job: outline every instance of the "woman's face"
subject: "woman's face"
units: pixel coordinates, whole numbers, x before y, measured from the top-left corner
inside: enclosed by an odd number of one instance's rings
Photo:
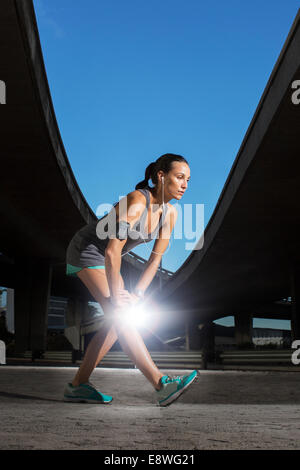
[[[176,161],[172,163],[172,167],[170,171],[166,174],[164,174],[164,188],[165,198],[169,200],[174,198],[175,199],[180,200],[187,189],[190,178],[190,169],[187,163],[181,162],[176,162]]]

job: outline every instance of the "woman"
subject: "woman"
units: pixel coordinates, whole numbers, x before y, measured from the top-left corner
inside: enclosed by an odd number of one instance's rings
[[[109,403],[113,398],[96,390],[88,380],[93,370],[118,339],[125,352],[150,382],[156,391],[156,398],[159,405],[164,406],[172,402],[190,385],[197,375],[197,370],[187,376],[171,378],[161,373],[154,363],[137,329],[123,322],[126,308],[142,299],[145,292],[156,274],[162,256],[166,249],[177,218],[176,209],[167,202],[173,199],[180,200],[187,188],[190,175],[190,170],[187,162],[181,155],[165,154],[147,167],[144,180],[136,185],[136,189],[115,205],[111,211],[100,220],[87,225],[77,232],[69,244],[66,257],[67,265],[67,274],[78,276],[104,311],[104,324],[93,337],[88,346],[83,361],[72,382],[66,385],[64,396],[65,401],[96,403]],[[139,244],[147,241],[156,238],[149,260],[132,293],[124,289],[124,284],[120,271],[122,256]],[[148,185],[150,178],[154,185],[151,189]]]

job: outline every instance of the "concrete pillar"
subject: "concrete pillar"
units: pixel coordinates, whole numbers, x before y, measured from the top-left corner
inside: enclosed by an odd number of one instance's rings
[[[215,358],[215,345],[214,330],[214,326],[213,322],[207,322],[199,325],[199,320],[193,319],[188,319],[186,322],[186,351],[195,350],[201,351],[203,359],[202,360],[203,368],[206,369],[208,362],[214,362]]]
[[[16,352],[23,352],[30,349],[36,358],[40,351],[45,351],[46,347],[48,318],[48,311],[52,273],[52,269],[49,263],[38,260],[23,259],[17,261],[16,266],[15,310],[15,326]]]
[[[21,353],[25,352],[26,350],[30,350],[30,335],[31,331],[30,326],[31,301],[32,289],[32,275],[28,261],[27,259],[22,261],[16,262],[16,281],[14,294],[15,320],[15,342],[16,352]]]
[[[46,351],[47,339],[48,313],[51,287],[52,273],[52,268],[49,264],[43,263],[39,263],[35,265],[33,275],[31,311],[31,349],[33,352],[38,351]]]
[[[187,351],[192,350],[200,350],[201,348],[201,341],[200,334],[198,326],[199,322],[195,319],[187,317],[186,322],[186,329],[185,333],[186,337],[186,349]]]
[[[214,323],[210,321],[199,325],[200,340],[201,348],[203,359],[203,368],[206,369],[208,364],[206,363],[211,362],[211,363],[215,361],[215,340]]]
[[[66,314],[66,323],[67,327],[72,327],[74,326],[78,328],[80,327],[81,321],[84,317],[85,313],[85,304],[88,302],[83,301],[81,298],[77,297],[72,297],[68,299]]]
[[[300,340],[300,274],[299,269],[293,268],[291,275],[291,337],[292,341],[296,340]]]
[[[78,359],[83,351],[83,347],[81,335],[81,324],[84,319],[88,319],[88,302],[78,297],[73,297],[68,299],[68,302],[66,314],[66,324],[67,326],[64,331],[64,334],[68,340],[72,345],[74,351],[73,352]]]
[[[236,343],[238,348],[244,349],[253,347],[252,336],[253,332],[252,325],[253,323],[252,314],[243,313],[234,316],[235,322],[235,337]]]

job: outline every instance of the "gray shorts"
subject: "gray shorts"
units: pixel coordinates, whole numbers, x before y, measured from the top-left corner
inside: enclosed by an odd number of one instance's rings
[[[66,274],[72,276],[76,276],[77,272],[84,268],[97,269],[105,269],[105,256],[101,253],[96,245],[92,243],[87,243],[77,234],[75,234],[68,246],[66,254]]]

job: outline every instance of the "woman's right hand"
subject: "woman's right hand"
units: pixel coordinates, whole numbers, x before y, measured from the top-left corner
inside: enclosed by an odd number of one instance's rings
[[[115,309],[120,309],[129,306],[132,302],[131,294],[126,290],[124,289],[120,289],[117,291],[117,295],[115,296],[110,299],[112,304]]]

